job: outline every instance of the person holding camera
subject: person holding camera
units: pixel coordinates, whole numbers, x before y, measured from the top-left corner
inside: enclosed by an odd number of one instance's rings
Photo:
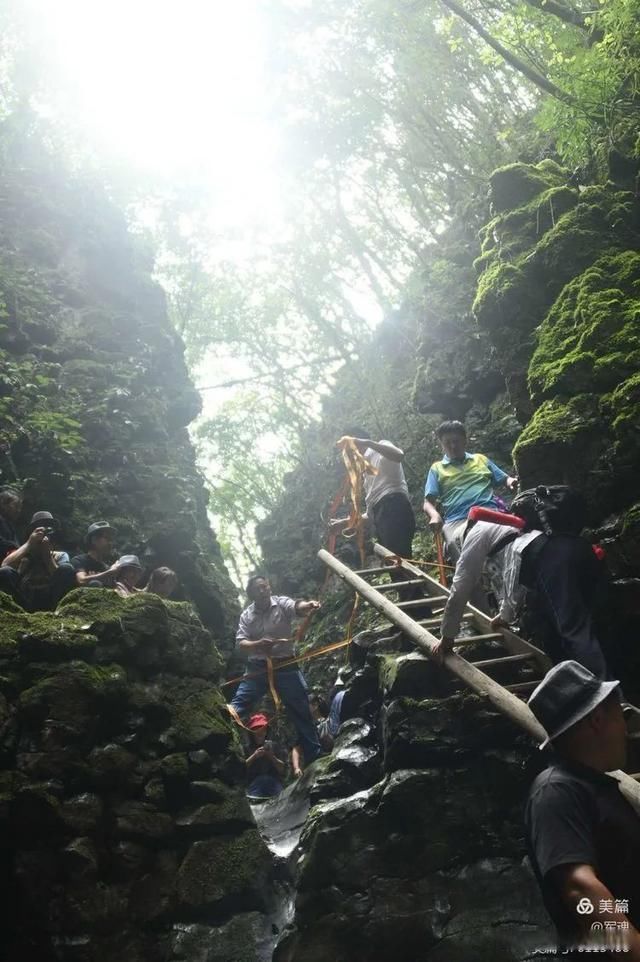
[[[8,594],[27,611],[53,610],[65,594],[77,585],[76,574],[66,553],[56,550],[54,545],[58,524],[49,511],[38,511],[32,516],[28,529],[26,541],[5,557],[0,568],[0,590]]]
[[[249,731],[251,742],[249,753],[245,759],[248,788],[247,795],[254,798],[265,798],[277,795],[283,790],[283,781],[286,769],[285,763],[279,756],[283,755],[282,749],[268,738],[268,718],[262,713],[258,713],[251,716],[246,727]]]

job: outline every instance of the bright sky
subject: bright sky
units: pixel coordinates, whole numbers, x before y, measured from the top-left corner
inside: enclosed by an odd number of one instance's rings
[[[264,67],[266,52],[265,27],[257,0],[108,0],[22,0],[20,7],[28,15],[40,55],[46,52],[53,91],[60,91],[66,113],[102,157],[111,157],[123,165],[169,179],[190,177],[220,190],[216,200],[216,217],[222,222],[240,226],[275,216],[279,208],[276,169],[277,134],[269,122]]]
[[[42,110],[48,115],[61,115],[72,130],[72,139],[79,136],[102,166],[163,185],[204,187],[211,195],[210,219],[226,259],[249,260],[276,238],[287,236],[277,126],[270,118],[269,85],[267,75],[268,39],[263,0],[10,0],[19,11],[31,40],[31,60],[39,65],[44,84]],[[207,353],[195,380],[209,384],[251,373],[242,357],[225,360],[223,374]],[[382,315],[370,292],[356,284],[347,292],[357,309],[377,323]],[[203,392],[204,414],[212,415],[233,390]],[[261,449],[266,457],[279,449],[283,440],[269,433],[262,438]]]

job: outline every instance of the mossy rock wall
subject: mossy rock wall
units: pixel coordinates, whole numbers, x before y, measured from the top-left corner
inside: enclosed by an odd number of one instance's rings
[[[611,661],[636,690],[638,661],[632,641],[637,631],[640,550],[637,479],[640,472],[640,337],[640,205],[637,195],[613,182],[583,186],[551,160],[536,165],[514,164],[492,174],[490,191],[494,215],[480,233],[482,251],[475,263],[479,276],[473,308],[479,328],[487,333],[493,347],[495,362],[504,377],[511,403],[523,427],[514,447],[514,458],[523,487],[544,483],[567,483],[583,491],[589,506],[589,523],[607,549],[608,564],[613,577],[613,590],[608,607]]]
[[[481,232],[482,253],[475,263],[479,276],[473,308],[479,327],[488,332],[513,403],[525,425],[513,451],[523,484],[569,482],[586,490],[596,522],[613,510],[625,509],[636,497],[633,481],[640,466],[637,439],[630,427],[640,353],[638,338],[640,303],[640,210],[636,196],[612,183],[585,187],[570,185],[568,172],[549,160],[536,165],[514,164],[493,173],[490,183],[495,215]]]
[[[183,597],[194,601],[202,618],[225,647],[234,625],[237,601],[207,517],[207,495],[186,427],[200,411],[200,399],[189,379],[183,357],[183,345],[168,320],[164,291],[152,279],[153,257],[142,240],[129,233],[124,217],[110,201],[101,185],[76,176],[27,137],[18,142],[4,141],[0,173],[0,424],[0,484],[17,483],[25,493],[24,523],[35,510],[51,510],[62,524],[62,545],[74,554],[81,548],[88,523],[105,518],[115,527],[118,553],[139,553],[148,569],[166,564],[178,572]]]
[[[1,595],[0,674],[0,823],[2,876],[6,883],[0,928],[0,954],[3,959],[73,962],[169,962],[199,962],[207,945],[214,961],[257,962],[258,933],[270,929],[264,913],[270,899],[270,859],[258,833],[244,793],[244,767],[237,737],[216,684],[222,661],[212,640],[189,605],[163,602],[152,596],[121,599],[108,589],[78,589],[66,598],[56,613],[24,615]],[[218,956],[216,946],[243,930],[246,938],[237,942],[238,955]]]

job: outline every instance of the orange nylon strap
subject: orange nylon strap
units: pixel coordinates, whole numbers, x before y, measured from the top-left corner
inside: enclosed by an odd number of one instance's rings
[[[354,599],[354,603],[347,625],[347,633],[346,637],[345,644],[350,644],[352,640],[353,626],[360,599],[360,595],[356,592]]]
[[[268,682],[272,699],[274,703],[276,713],[280,711],[281,707],[281,702],[275,683],[274,666],[271,658],[267,656],[266,661]]]
[[[440,583],[445,587],[447,583],[446,580],[444,559],[443,542],[442,536],[440,532],[436,532],[435,536],[435,540],[437,551]]]
[[[231,704],[227,703],[226,707],[233,721],[240,727],[246,731],[251,731],[242,721],[237,711]]]
[[[321,647],[284,661],[273,668],[274,672],[280,669],[303,661],[307,661],[347,646],[351,643],[351,638],[346,638],[337,642],[330,643]],[[238,683],[247,678],[254,678],[262,675],[262,670],[241,675],[225,681],[219,686],[222,688]]]
[[[343,537],[355,537],[359,550],[361,565],[365,566],[365,552],[364,523],[360,506],[363,500],[364,486],[363,480],[365,474],[377,475],[377,470],[364,457],[351,437],[344,437],[339,441],[349,483],[351,507],[348,526],[343,532]]]

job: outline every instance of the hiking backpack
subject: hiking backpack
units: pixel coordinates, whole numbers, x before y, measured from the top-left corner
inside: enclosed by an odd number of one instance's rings
[[[547,535],[556,534],[579,535],[586,522],[586,503],[582,495],[567,485],[540,485],[535,488],[528,489],[518,494],[514,499],[510,507],[510,511],[525,521],[525,530],[540,529]]]

